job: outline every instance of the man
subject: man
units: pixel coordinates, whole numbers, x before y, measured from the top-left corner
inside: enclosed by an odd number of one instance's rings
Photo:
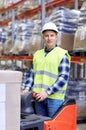
[[[29,72],[28,79],[26,79],[25,88],[22,92],[22,94],[23,94],[30,90],[30,89],[35,92],[36,92],[36,102],[35,106],[36,110],[36,113],[45,116],[52,117],[58,108],[60,107],[64,100],[65,96],[66,89],[69,76],[70,68],[70,57],[67,51],[57,46],[57,38],[58,32],[57,28],[55,24],[51,22],[49,22],[45,24],[42,29],[42,34],[44,42],[44,48],[40,50],[39,50],[34,54],[33,63],[33,67]]]

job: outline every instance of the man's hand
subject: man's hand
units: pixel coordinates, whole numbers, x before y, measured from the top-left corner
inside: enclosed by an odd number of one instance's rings
[[[48,95],[46,91],[42,92],[40,92],[36,94],[36,100],[38,100],[40,102],[44,100],[48,97]]]

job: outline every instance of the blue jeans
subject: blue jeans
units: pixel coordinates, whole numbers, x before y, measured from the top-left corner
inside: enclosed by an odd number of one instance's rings
[[[63,100],[50,99],[48,98],[43,101],[41,102],[36,101],[35,104],[36,113],[39,115],[50,117],[52,117],[60,106],[62,105],[63,101]]]

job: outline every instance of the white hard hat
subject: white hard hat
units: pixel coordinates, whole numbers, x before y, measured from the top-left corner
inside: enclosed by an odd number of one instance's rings
[[[52,30],[58,33],[58,30],[55,24],[51,22],[47,22],[49,23],[45,23],[42,29],[42,33],[47,30]]]

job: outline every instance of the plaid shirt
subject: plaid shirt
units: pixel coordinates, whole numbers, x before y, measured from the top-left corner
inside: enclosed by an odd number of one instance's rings
[[[70,65],[67,55],[64,55],[64,56],[58,68],[57,68],[59,73],[58,77],[55,83],[50,87],[46,90],[48,94],[49,95],[54,93],[60,90],[68,81],[70,68]],[[28,72],[26,76],[26,79],[24,83],[23,81],[22,88],[22,89],[26,89],[30,90],[33,85],[34,75],[33,66]],[[50,52],[45,51],[45,55],[46,55]]]

